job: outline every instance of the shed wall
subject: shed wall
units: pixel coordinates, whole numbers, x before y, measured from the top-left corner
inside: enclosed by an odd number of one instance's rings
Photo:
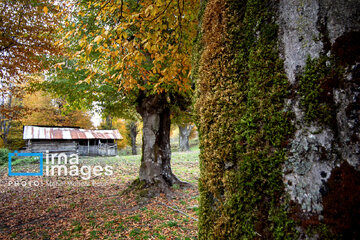
[[[59,153],[63,152],[67,154],[73,154],[77,153],[77,142],[75,141],[65,141],[67,140],[61,141],[56,141],[44,140],[32,141],[30,140],[28,144],[28,151],[33,152],[40,152],[44,153],[49,150],[49,153]]]

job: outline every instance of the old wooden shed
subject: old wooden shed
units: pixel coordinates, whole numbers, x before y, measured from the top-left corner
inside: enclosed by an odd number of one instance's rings
[[[80,155],[105,156],[112,156],[117,155],[117,147],[116,140],[121,140],[122,138],[118,130],[89,130],[72,127],[44,126],[24,126],[23,131],[23,138],[26,142],[26,152],[38,152],[61,153],[72,154],[76,153]]]

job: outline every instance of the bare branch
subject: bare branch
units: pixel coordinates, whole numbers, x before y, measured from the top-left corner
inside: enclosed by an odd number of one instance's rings
[[[194,220],[194,221],[198,221],[198,219],[193,217],[182,211],[169,206],[161,202],[159,202],[159,204],[165,206],[170,209],[172,209],[172,210],[182,214]]]

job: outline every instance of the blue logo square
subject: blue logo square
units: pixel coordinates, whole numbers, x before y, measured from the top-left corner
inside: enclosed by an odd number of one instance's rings
[[[11,176],[43,176],[43,153],[18,153],[18,151],[14,151],[14,153],[9,153],[8,156],[8,175]],[[24,173],[18,173],[12,172],[11,160],[14,156],[33,157],[39,157],[40,159],[40,172],[36,172],[28,173],[30,172]]]

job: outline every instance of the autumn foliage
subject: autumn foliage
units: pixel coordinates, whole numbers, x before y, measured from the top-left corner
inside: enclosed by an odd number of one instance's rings
[[[0,147],[7,147],[11,149],[18,149],[25,146],[25,142],[23,140],[23,125],[63,126],[78,127],[86,129],[92,129],[93,127],[90,114],[88,112],[81,110],[68,109],[67,104],[63,99],[54,97],[44,92],[38,91],[38,92],[25,94],[22,99],[16,99],[15,103],[19,110],[17,118],[12,120],[8,135],[6,144],[0,144]]]
[[[69,126],[80,127],[85,129],[89,129],[93,128],[90,115],[84,111],[67,109],[66,106],[66,102],[60,98],[55,98],[48,94],[40,91],[33,94],[28,94],[24,97],[23,101],[24,107],[29,110],[28,114],[20,120],[23,125],[35,125],[58,126]]]
[[[25,93],[23,88],[27,81],[30,75],[48,69],[54,55],[60,54],[59,48],[54,45],[54,41],[58,24],[58,11],[53,0],[20,0],[16,1],[8,0],[1,0],[0,5],[1,16],[0,19],[0,109],[0,136],[5,145],[7,142],[7,138],[12,125],[12,121],[20,119],[23,113],[23,107],[16,103]]]
[[[115,84],[117,88],[127,94],[131,92],[136,94],[142,91],[152,94],[170,91],[175,92],[185,92],[190,91],[190,83],[189,76],[191,63],[190,59],[192,46],[192,40],[196,33],[196,11],[197,1],[191,0],[165,1],[134,1],[114,0],[106,1],[82,1],[68,17],[65,24],[64,37],[58,44],[72,46],[72,51],[68,57],[77,60],[77,70],[86,70],[87,76],[83,81],[90,82],[95,79],[101,77],[104,82],[110,82]]]
[[[97,101],[103,103],[103,110],[112,112],[111,116],[118,117],[122,112],[131,109],[142,117],[144,138],[142,151],[143,160],[139,173],[139,179],[150,185],[163,185],[153,188],[166,192],[169,186],[176,184],[184,184],[172,173],[170,165],[171,154],[170,143],[170,114],[174,108],[186,109],[191,103],[191,57],[193,41],[196,34],[198,1],[192,0],[177,0],[173,1],[153,0],[138,1],[132,0],[102,0],[100,1],[81,1],[75,6],[69,8],[63,21],[63,29],[58,33],[63,36],[56,44],[61,47],[66,46],[67,52],[65,59],[59,61],[49,84],[51,89],[55,89],[53,85],[68,81],[65,72],[71,73],[70,78],[74,85],[65,85],[66,89],[81,89],[80,93],[72,97],[72,102],[78,102],[85,98],[91,101],[98,97]],[[66,96],[68,91],[60,90],[60,94]],[[161,166],[156,162],[163,162]]]
[[[0,65],[1,92],[6,92],[23,82],[26,75],[34,73],[43,70],[47,67],[47,56],[58,53],[58,48],[53,45],[54,41],[55,29],[57,25],[56,10],[51,0],[19,0],[17,1],[3,0],[0,3],[1,16],[0,27],[1,31],[0,38],[0,54],[1,58]]]

